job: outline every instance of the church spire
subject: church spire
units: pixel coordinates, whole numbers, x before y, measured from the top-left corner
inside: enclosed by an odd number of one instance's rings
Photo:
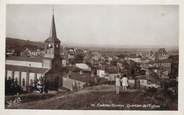
[[[45,42],[56,43],[56,42],[60,42],[60,41],[57,37],[56,28],[55,21],[54,12],[54,8],[53,11],[51,23],[50,34],[48,38],[48,39],[45,40]]]
[[[53,12],[51,26],[51,31],[50,36],[54,42],[57,38],[57,36],[55,22],[54,14],[54,10],[53,8]]]

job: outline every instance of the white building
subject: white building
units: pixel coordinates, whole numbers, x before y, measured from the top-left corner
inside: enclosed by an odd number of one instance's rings
[[[39,58],[35,58],[19,57],[7,57],[6,60],[6,72],[5,79],[12,79],[16,80],[19,85],[24,89],[26,89],[26,87],[32,85],[32,84],[35,80],[41,78],[39,77],[43,77],[46,72],[50,69],[51,65],[50,64],[52,63],[44,63],[43,59]]]
[[[105,75],[106,75],[104,70],[97,70],[97,76],[99,76],[101,78],[105,77]]]

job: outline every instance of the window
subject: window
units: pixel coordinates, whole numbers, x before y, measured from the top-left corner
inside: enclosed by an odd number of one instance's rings
[[[33,80],[31,78],[30,82],[30,86],[33,86]]]
[[[25,79],[23,77],[22,85],[25,86]]]

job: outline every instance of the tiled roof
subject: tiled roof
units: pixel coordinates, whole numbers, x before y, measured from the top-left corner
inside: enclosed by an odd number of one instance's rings
[[[91,71],[91,69],[87,64],[83,63],[76,63],[76,65],[75,66],[80,69],[86,71]]]
[[[47,59],[44,57],[29,57],[15,56],[10,56],[5,58],[7,59],[5,60],[11,60],[24,61],[38,62],[42,62],[43,59]],[[48,59],[49,59],[49,58],[48,57]]]
[[[172,62],[171,59],[162,59],[164,60],[154,61],[150,61],[149,64],[158,63],[171,63]]]
[[[94,77],[91,77],[90,73],[85,73],[81,74],[78,72],[72,72],[70,78],[71,79],[77,80],[80,81],[89,83],[90,82],[94,82],[95,81]]]
[[[16,71],[27,72],[27,71],[35,73],[44,73],[48,71],[48,69],[44,68],[37,68],[22,66],[8,65],[6,65],[6,70],[11,70]]]

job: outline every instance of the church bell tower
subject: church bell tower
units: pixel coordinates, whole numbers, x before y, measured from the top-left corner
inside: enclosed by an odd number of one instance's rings
[[[57,37],[56,28],[55,23],[54,12],[53,12],[51,24],[50,34],[48,38],[46,39],[44,44],[45,46],[44,45],[45,49],[45,52],[44,57],[51,60],[51,64],[50,62],[51,68],[60,66],[61,62],[62,62],[60,54],[60,41]]]

